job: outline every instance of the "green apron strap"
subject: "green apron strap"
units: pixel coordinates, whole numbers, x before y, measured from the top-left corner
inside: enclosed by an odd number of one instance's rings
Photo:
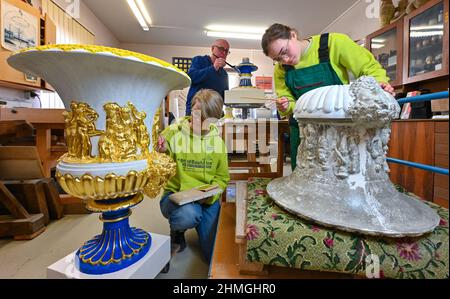
[[[325,33],[320,36],[320,44],[318,52],[319,56],[319,59],[320,63],[328,62],[330,61],[329,54],[328,39],[329,41],[329,33]]]

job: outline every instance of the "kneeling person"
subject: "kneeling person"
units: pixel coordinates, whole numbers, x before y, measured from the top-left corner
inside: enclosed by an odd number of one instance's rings
[[[168,153],[175,160],[177,172],[175,176],[170,179],[165,188],[160,204],[161,212],[169,221],[171,232],[171,242],[172,254],[183,251],[186,246],[184,233],[187,229],[195,228],[198,234],[201,250],[206,261],[210,261],[212,253],[220,208],[220,194],[197,201],[178,206],[169,199],[169,195],[173,193],[192,189],[206,184],[211,185],[218,185],[224,192],[229,181],[228,161],[226,148],[215,123],[222,115],[223,100],[219,93],[209,89],[203,89],[196,93],[192,102],[192,116],[186,116],[164,130],[159,139],[157,150]]]

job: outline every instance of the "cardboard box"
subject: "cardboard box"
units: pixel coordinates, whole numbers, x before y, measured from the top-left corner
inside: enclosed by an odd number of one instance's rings
[[[432,100],[431,102],[431,106],[432,112],[444,112],[449,111],[449,99],[447,98],[448,99]]]

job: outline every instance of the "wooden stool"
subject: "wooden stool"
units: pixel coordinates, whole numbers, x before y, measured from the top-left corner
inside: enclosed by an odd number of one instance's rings
[[[63,208],[59,201],[59,196],[53,178],[45,178],[41,162],[35,146],[0,146],[0,181],[1,185],[0,196],[0,236],[13,236],[17,239],[31,239],[42,233],[45,229],[45,225],[49,223],[49,218],[60,219],[63,215]]]
[[[13,236],[17,240],[30,240],[42,233],[45,229],[45,217],[43,213],[33,214],[29,214],[19,201],[12,195],[2,182],[0,182],[0,201],[10,213],[10,215],[0,215],[0,237],[9,236]]]
[[[45,224],[48,224],[50,219],[59,219],[63,217],[63,207],[59,201],[59,196],[53,178],[41,178],[43,179],[25,180],[3,181],[2,182],[5,186],[16,198],[24,207],[29,213],[40,213],[44,214]]]

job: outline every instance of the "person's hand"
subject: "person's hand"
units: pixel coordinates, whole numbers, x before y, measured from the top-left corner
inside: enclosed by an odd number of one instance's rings
[[[393,87],[388,83],[380,83],[380,87],[385,91],[389,93],[393,96],[395,96],[395,92]]]
[[[264,103],[264,107],[266,107],[268,109],[273,110],[277,108],[276,101],[277,100],[270,99],[272,100],[268,100]]]
[[[165,153],[167,150],[167,141],[164,137],[160,135],[158,138],[157,144],[156,147],[156,151],[160,152],[161,153]]]
[[[288,109],[289,105],[289,101],[286,97],[282,97],[276,100],[277,109],[282,112],[284,112]]]
[[[217,57],[214,62],[214,67],[217,72],[220,69],[218,68],[223,68],[226,64],[226,60],[222,58],[218,57]]]

